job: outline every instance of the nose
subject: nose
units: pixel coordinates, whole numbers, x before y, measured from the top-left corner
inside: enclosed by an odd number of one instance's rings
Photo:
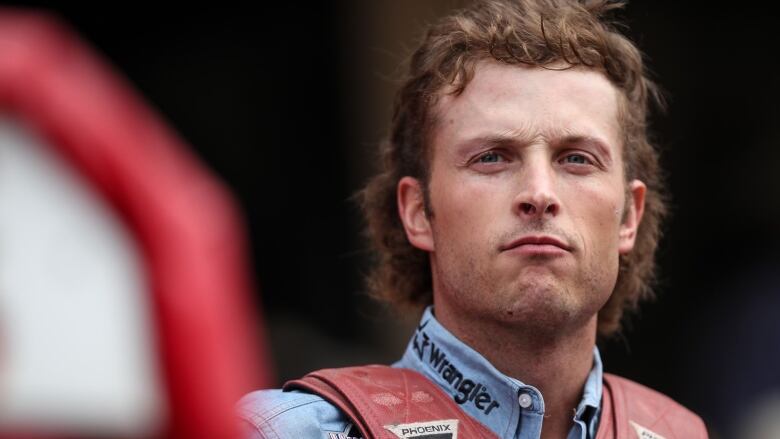
[[[558,216],[560,209],[560,203],[555,190],[555,174],[550,164],[538,160],[526,164],[521,171],[522,175],[520,179],[519,190],[514,201],[514,210],[519,216],[531,219]]]

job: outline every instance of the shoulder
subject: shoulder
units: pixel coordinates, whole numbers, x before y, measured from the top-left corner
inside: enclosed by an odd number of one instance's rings
[[[707,432],[705,424],[699,416],[693,412],[664,394],[631,380],[611,374],[604,374],[604,381],[612,396],[615,415],[619,418],[621,414],[627,418],[634,428],[642,427],[650,429],[663,425],[674,431],[675,435],[682,437],[698,438],[707,437]]]
[[[268,439],[300,438],[305,439],[314,438],[318,439],[327,438],[329,432],[343,432],[348,428],[350,423],[340,410],[319,396],[299,391],[284,391],[278,389],[256,391],[248,394],[239,401],[237,405],[238,416],[245,422],[245,438]]]

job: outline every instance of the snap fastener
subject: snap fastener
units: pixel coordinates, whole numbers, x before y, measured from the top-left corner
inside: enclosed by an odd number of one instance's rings
[[[526,409],[527,409],[532,406],[533,402],[532,398],[529,394],[525,393],[521,393],[518,398],[518,401],[521,408]]]

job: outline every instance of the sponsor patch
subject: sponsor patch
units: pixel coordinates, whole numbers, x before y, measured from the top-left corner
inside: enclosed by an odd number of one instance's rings
[[[390,431],[400,439],[458,439],[458,420],[453,419],[451,420],[444,420],[394,425],[387,425],[383,427]]]
[[[363,439],[363,437],[359,430],[352,424],[347,424],[346,428],[341,432],[337,432],[325,431],[327,439]]]
[[[472,404],[486,415],[490,415],[493,410],[499,408],[500,404],[485,385],[475,379],[465,376],[459,367],[454,364],[454,360],[445,353],[443,349],[435,344],[423,329],[427,326],[428,320],[418,327],[413,339],[412,347],[422,362],[428,362],[430,367],[445,381],[451,386],[453,399],[458,405]]]
[[[638,439],[665,439],[664,437],[640,425],[633,421],[628,421],[636,431]]]

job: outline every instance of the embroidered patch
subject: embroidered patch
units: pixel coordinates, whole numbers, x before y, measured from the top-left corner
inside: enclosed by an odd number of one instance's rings
[[[646,428],[641,426],[632,420],[628,422],[633,426],[637,433],[638,438],[643,439],[665,439],[664,437]]]
[[[457,419],[445,420],[394,425],[387,425],[383,427],[390,431],[400,439],[457,439],[458,423]]]
[[[363,439],[363,437],[359,430],[352,424],[347,424],[346,428],[341,432],[334,432],[326,431],[327,435],[328,433],[327,439]]]
[[[425,354],[428,353],[427,359],[432,370],[449,384],[454,392],[452,396],[455,402],[460,405],[467,404],[472,404],[486,415],[490,415],[491,411],[499,408],[500,404],[485,385],[472,377],[465,376],[462,370],[454,363],[453,359],[422,330],[428,321],[419,326],[412,340],[412,347],[421,361],[425,361]]]

